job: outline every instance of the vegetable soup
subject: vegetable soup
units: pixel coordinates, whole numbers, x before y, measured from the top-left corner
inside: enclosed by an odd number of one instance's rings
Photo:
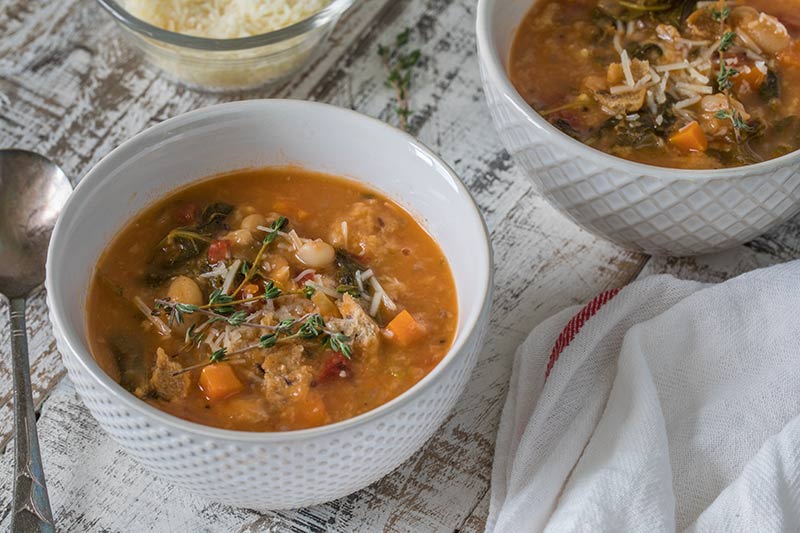
[[[725,168],[757,163],[798,150],[800,143],[800,0],[689,1],[685,0],[544,0],[536,2],[518,29],[512,49],[509,67],[511,80],[525,100],[548,121],[573,138],[612,155],[639,162],[673,168]]]
[[[284,431],[319,426],[347,419],[386,403],[414,385],[436,366],[449,349],[457,326],[456,290],[448,263],[438,245],[409,214],[389,199],[354,182],[293,167],[278,167],[224,174],[177,191],[136,216],[113,240],[98,262],[87,301],[88,334],[93,355],[104,370],[133,394],[159,409],[188,420],[217,427],[250,431]]]

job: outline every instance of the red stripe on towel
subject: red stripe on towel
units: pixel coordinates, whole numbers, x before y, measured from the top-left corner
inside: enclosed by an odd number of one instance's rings
[[[598,312],[602,307],[616,296],[621,290],[617,288],[606,291],[598,295],[576,314],[567,324],[560,334],[551,352],[545,375],[546,380],[549,376],[553,367],[560,355],[572,341],[580,330],[588,320]]]

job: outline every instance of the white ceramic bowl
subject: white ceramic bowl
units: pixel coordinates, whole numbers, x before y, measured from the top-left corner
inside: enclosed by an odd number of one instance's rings
[[[85,404],[108,434],[151,472],[202,497],[226,504],[263,510],[307,506],[342,497],[385,476],[419,449],[443,421],[466,384],[483,339],[491,297],[492,277],[491,251],[484,223],[469,193],[450,169],[434,154],[411,137],[380,122],[354,112],[316,103],[281,100],[265,100],[230,103],[198,110],[164,122],[132,138],[99,162],[77,186],[54,231],[48,255],[46,289],[55,338],[70,376]],[[178,187],[223,171],[288,163],[356,179],[386,193],[414,214],[441,246],[450,263],[457,289],[459,316],[455,343],[439,365],[419,383],[390,403],[351,419],[319,428],[279,433],[252,433],[213,428],[185,421],[160,411],[133,396],[105,374],[90,355],[85,320],[85,297],[96,262],[106,245],[136,212]]]
[[[669,169],[632,162],[603,153],[567,136],[534,111],[515,90],[507,74],[507,62],[517,27],[536,0],[479,0],[477,22],[478,55],[488,104],[501,140],[544,198],[584,228],[629,248],[654,254],[689,255],[710,252],[743,243],[790,218],[800,210],[800,151],[776,159],[744,167],[716,170],[689,170]]]

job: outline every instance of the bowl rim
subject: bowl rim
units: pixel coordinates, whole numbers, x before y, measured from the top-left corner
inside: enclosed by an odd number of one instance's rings
[[[485,322],[492,302],[493,284],[493,253],[486,224],[474,199],[458,176],[440,157],[413,136],[386,123],[355,111],[323,103],[288,99],[255,99],[212,105],[176,116],[144,130],[122,143],[94,165],[75,188],[64,207],[53,232],[48,251],[46,285],[49,313],[56,338],[61,340],[66,348],[99,386],[129,409],[168,428],[201,437],[243,443],[273,443],[321,437],[357,428],[397,410],[419,396],[442,379],[446,371],[458,359],[464,356],[466,348],[481,331],[481,322]],[[144,147],[158,144],[179,128],[213,115],[222,115],[247,110],[252,113],[268,111],[271,106],[292,106],[309,109],[313,112],[342,113],[370,123],[408,143],[414,149],[410,153],[421,152],[432,160],[439,176],[450,181],[478,225],[481,234],[474,248],[474,262],[481,267],[475,288],[480,297],[472,310],[464,319],[462,331],[436,366],[418,382],[392,400],[354,417],[330,424],[306,429],[269,432],[253,432],[219,428],[185,420],[160,410],[141,400],[125,389],[100,368],[89,350],[77,349],[83,342],[63,326],[61,304],[55,299],[58,292],[54,290],[55,257],[65,253],[73,219],[87,215],[80,208],[96,185],[105,179],[108,173],[130,159],[130,154],[140,153]],[[209,176],[203,176],[186,181],[182,186],[201,181]],[[80,322],[85,324],[85,315]]]
[[[505,67],[505,61],[500,55],[494,44],[494,31],[491,25],[493,8],[499,3],[508,0],[478,0],[476,23],[476,35],[479,60],[487,75],[484,79],[484,83],[495,82],[501,84],[502,96],[511,100],[515,107],[521,110],[527,120],[549,137],[552,142],[561,144],[568,150],[576,150],[584,152],[586,156],[600,161],[606,166],[627,171],[632,174],[656,176],[667,181],[688,181],[716,179],[734,179],[743,178],[755,173],[768,172],[772,169],[786,166],[800,161],[800,149],[794,151],[779,157],[744,166],[715,169],[684,169],[659,166],[636,162],[612,155],[585,144],[567,135],[547,121],[525,101],[511,82]],[[531,3],[526,13],[538,2],[544,0],[526,0]],[[516,33],[517,27],[512,30]]]
[[[291,25],[266,33],[245,37],[225,39],[220,39],[196,36],[175,32],[158,27],[134,16],[128,11],[116,0],[96,0],[100,5],[119,23],[138,34],[141,34],[166,44],[206,51],[238,51],[247,50],[283,42],[302,35],[336,20],[358,0],[333,0],[326,6],[319,11],[308,17]]]

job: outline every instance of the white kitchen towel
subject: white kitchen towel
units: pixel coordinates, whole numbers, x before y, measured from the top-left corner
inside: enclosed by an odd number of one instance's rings
[[[654,276],[599,296],[586,306],[568,309],[539,325],[518,349],[496,445],[487,531],[515,533],[530,531],[688,531],[800,532],[800,261],[751,272],[716,286],[679,280],[669,276]]]

